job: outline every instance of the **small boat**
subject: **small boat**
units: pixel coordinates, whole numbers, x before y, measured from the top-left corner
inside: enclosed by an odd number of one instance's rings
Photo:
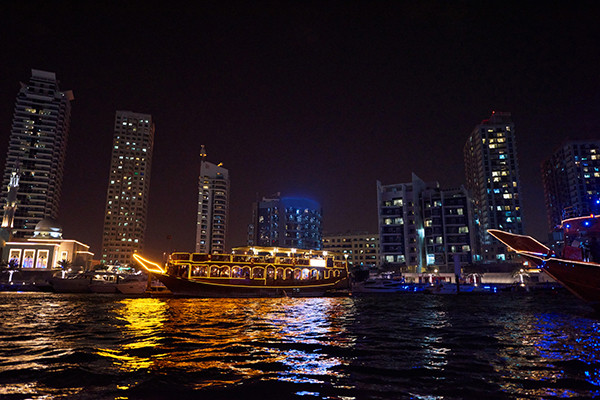
[[[138,254],[133,255],[134,259],[162,283],[175,295],[182,296],[205,297],[307,297],[349,294],[349,277],[346,261],[339,255],[322,251],[267,247],[239,247],[233,249],[232,254],[216,254],[175,252],[170,255],[166,265],[162,266],[144,258]]]
[[[87,293],[91,292],[89,286],[93,277],[90,273],[69,273],[64,275],[61,273],[60,275],[54,276],[48,280],[53,289],[54,292],[61,293]]]
[[[112,293],[135,294],[140,294],[144,293],[147,287],[147,276],[140,272],[134,273],[125,273],[120,271],[116,271],[112,269],[74,273],[60,274],[49,279],[49,282],[55,292],[62,293]]]
[[[407,283],[400,279],[376,278],[370,278],[365,281],[354,283],[352,289],[352,293],[357,295],[364,294],[380,294],[418,292],[422,292],[425,286],[423,284]]]
[[[600,311],[600,215],[572,218],[563,221],[561,227],[564,239],[564,247],[557,253],[530,236],[521,235],[490,229],[488,232],[524,258],[540,268],[578,297],[587,302],[598,311]]]

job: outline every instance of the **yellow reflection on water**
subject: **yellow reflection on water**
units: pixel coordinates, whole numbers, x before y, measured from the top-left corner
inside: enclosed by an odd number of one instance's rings
[[[135,298],[122,300],[120,306],[114,310],[117,320],[123,323],[124,340],[116,346],[98,350],[98,354],[112,359],[122,370],[131,371],[143,369],[178,371],[185,373],[208,371],[206,378],[198,381],[196,387],[233,384],[252,377],[289,380],[295,382],[314,382],[320,380],[314,377],[336,374],[333,369],[346,361],[328,353],[327,348],[332,345],[337,348],[354,347],[354,339],[346,331],[346,319],[351,318],[354,311],[352,300],[347,298],[215,299],[169,299]]]
[[[142,349],[150,350],[158,345],[163,336],[163,325],[166,320],[166,305],[164,300],[152,298],[129,298],[118,302],[116,309],[116,319],[125,323],[123,333],[127,339],[118,349],[102,348],[97,350],[97,354],[114,359],[121,369],[130,371],[149,368],[154,364],[155,360],[167,355],[164,354],[137,355],[131,350]]]

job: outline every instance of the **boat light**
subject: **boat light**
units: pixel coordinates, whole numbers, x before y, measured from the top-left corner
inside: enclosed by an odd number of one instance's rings
[[[136,261],[145,268],[145,269],[150,272],[163,273],[166,272],[161,268],[159,264],[153,262],[146,259],[145,259],[138,254],[133,254],[132,256],[135,261]]]

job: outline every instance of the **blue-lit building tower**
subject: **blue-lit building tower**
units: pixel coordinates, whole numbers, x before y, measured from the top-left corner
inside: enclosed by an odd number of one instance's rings
[[[248,246],[281,247],[294,248],[312,250],[322,250],[322,210],[319,203],[311,199],[291,197],[282,197],[278,195],[272,198],[264,198],[260,201],[255,202],[253,206],[253,219],[248,229]]]

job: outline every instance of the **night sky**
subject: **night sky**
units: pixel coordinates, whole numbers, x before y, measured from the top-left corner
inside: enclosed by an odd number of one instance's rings
[[[151,2],[107,7],[79,2],[3,2],[0,6],[0,163],[3,168],[19,81],[28,81],[32,68],[56,72],[62,90],[73,90],[75,95],[59,220],[65,237],[84,241],[99,258],[115,111],[126,110],[153,114],[156,130],[145,253],[156,258],[164,251],[194,249],[200,145],[205,144],[210,162],[223,162],[231,174],[229,246],[244,245],[254,199],[273,194],[310,197],[323,205],[324,231],[377,230],[376,179],[385,184],[410,182],[412,171],[426,181],[439,181],[443,189],[464,185],[463,146],[473,127],[495,110],[512,112],[517,136],[526,232],[544,239],[547,229],[539,164],[566,138],[598,138],[600,134],[600,13],[594,3],[560,2],[556,4],[506,6],[506,2],[332,2],[206,3],[189,8],[170,1],[161,8],[148,8]]]

